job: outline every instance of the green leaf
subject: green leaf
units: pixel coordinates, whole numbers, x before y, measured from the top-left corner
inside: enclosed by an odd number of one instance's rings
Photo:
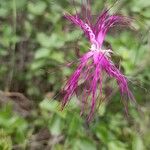
[[[61,132],[62,128],[61,130],[62,124],[61,119],[57,116],[56,116],[53,121],[49,127],[49,129],[51,132],[51,134],[57,136],[61,134]]]
[[[60,104],[55,100],[51,100],[51,101],[47,99],[43,100],[40,104],[40,108],[43,110],[54,112],[58,115],[63,118],[65,118],[66,114],[65,110],[63,111],[60,110]]]
[[[36,61],[35,61],[31,64],[30,69],[34,71],[42,68],[45,64],[45,60],[41,59],[40,59]]]
[[[46,3],[42,1],[38,1],[34,3],[30,2],[28,4],[28,9],[32,14],[37,15],[43,15],[44,12],[46,8]]]
[[[56,60],[58,62],[63,63],[64,61],[64,54],[61,52],[53,52],[50,56],[50,57],[52,60]]]
[[[69,120],[68,118],[69,122],[69,127],[67,131],[68,134],[74,137],[75,136],[76,136],[78,132],[79,134],[81,130],[82,132],[82,122],[80,118],[78,118],[80,117],[74,114],[71,114],[72,117],[71,118],[68,114]]]
[[[48,57],[50,54],[51,50],[44,48],[40,48],[36,51],[35,55],[35,59],[48,58]]]
[[[8,9],[4,8],[0,8],[0,15],[1,17],[5,17],[9,14]]]
[[[143,11],[140,13],[145,17],[150,18],[150,9],[147,9]]]
[[[140,12],[141,10],[145,8],[149,8],[150,6],[150,1],[148,0],[141,0],[135,1],[137,0],[132,0],[131,5],[132,3],[132,10],[136,12]]]
[[[133,138],[132,145],[132,150],[145,150],[143,142],[141,138],[137,133]]]
[[[93,128],[95,134],[97,137],[98,138],[104,143],[107,144],[108,141],[116,139],[115,138],[115,136],[114,135],[105,124],[101,122],[101,125],[97,124],[95,128],[94,126],[94,130]]]
[[[12,142],[10,136],[9,137],[3,129],[0,129],[0,150],[12,150]]]
[[[74,150],[96,150],[96,145],[94,143],[87,139],[79,139],[81,140],[77,140],[74,142],[73,149]]]
[[[48,36],[44,33],[38,33],[37,36],[37,40],[41,46],[49,48],[59,48],[63,46],[64,44],[64,39],[63,39],[58,35],[54,33],[50,36]]]
[[[119,141],[112,141],[108,143],[108,150],[127,150],[127,148],[125,144]]]
[[[82,33],[80,30],[74,30],[76,31],[69,32],[66,36],[65,41],[70,42],[70,41],[74,41],[80,38],[78,37],[81,37]]]
[[[50,37],[48,36],[44,33],[38,33],[37,36],[37,40],[42,47],[47,47],[48,49],[51,45],[50,41]]]
[[[104,103],[102,103],[98,109],[98,112],[100,116],[103,116],[105,114],[106,108],[106,104]]]

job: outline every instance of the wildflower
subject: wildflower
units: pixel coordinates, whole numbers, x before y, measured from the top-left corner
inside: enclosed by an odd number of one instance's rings
[[[93,25],[93,20],[92,15],[90,9],[83,6],[84,10],[86,10],[86,17],[82,17],[77,14],[73,15],[67,13],[66,12],[65,17],[75,25],[79,27],[82,30],[89,41],[91,46],[90,47],[87,53],[84,54],[80,59],[80,61],[77,68],[74,72],[70,77],[65,86],[63,90],[65,91],[64,97],[62,102],[62,106],[64,109],[64,107],[71,98],[77,91],[79,86],[81,83],[85,83],[82,92],[82,105],[81,114],[82,114],[85,108],[85,104],[91,105],[90,106],[90,111],[88,116],[88,120],[92,120],[91,119],[94,113],[94,111],[96,107],[96,101],[99,96],[102,96],[102,83],[103,73],[105,72],[110,78],[114,78],[116,80],[122,96],[126,96],[130,99],[134,101],[134,97],[128,87],[128,83],[127,79],[121,72],[114,64],[111,59],[111,54],[114,52],[110,49],[103,49],[103,43],[107,33],[110,28],[116,25],[129,25],[131,20],[126,17],[119,15],[110,15],[108,9],[103,10],[101,14],[98,17],[95,23]]]

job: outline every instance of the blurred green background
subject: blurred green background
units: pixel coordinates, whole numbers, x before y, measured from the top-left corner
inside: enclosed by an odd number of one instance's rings
[[[75,10],[71,2],[66,0],[0,0],[0,150],[69,150],[150,150],[150,82],[150,63],[149,59],[150,55],[150,0],[120,0],[112,9],[130,17],[134,18],[133,25],[135,29],[119,27],[111,29],[106,39],[105,47],[110,47],[110,42],[112,48],[116,54],[113,58],[115,62],[129,78],[130,87],[134,94],[140,106],[141,112],[137,111],[133,105],[129,105],[129,116],[125,118],[124,111],[124,107],[121,102],[119,92],[116,92],[116,85],[109,81],[105,81],[104,95],[110,99],[105,103],[103,103],[97,111],[92,122],[89,125],[86,121],[86,117],[80,117],[80,111],[77,98],[73,97],[70,103],[64,111],[60,111],[58,102],[62,100],[61,90],[65,82],[67,77],[71,74],[75,67],[67,67],[66,64],[72,61],[76,62],[78,59],[78,47],[83,54],[87,49],[89,45],[79,29],[75,28],[64,18],[63,14],[66,10],[73,14]],[[95,14],[102,10],[104,6],[103,0],[93,0],[92,8]],[[80,0],[75,2],[76,10],[80,11],[79,4]],[[114,0],[108,1],[105,4],[110,5],[114,4]]]

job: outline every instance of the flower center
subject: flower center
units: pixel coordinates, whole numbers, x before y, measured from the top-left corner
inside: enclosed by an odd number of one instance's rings
[[[91,46],[90,50],[92,51],[96,51],[101,53],[105,55],[106,56],[110,57],[112,56],[109,54],[114,52],[110,49],[104,49],[98,48],[96,44],[91,44]]]

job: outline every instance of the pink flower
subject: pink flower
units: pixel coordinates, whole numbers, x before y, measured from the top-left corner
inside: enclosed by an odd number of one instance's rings
[[[117,82],[122,96],[126,95],[129,99],[134,101],[134,97],[128,87],[128,83],[127,79],[114,64],[111,59],[111,53],[113,53],[111,49],[106,49],[106,50],[102,48],[104,40],[109,29],[114,26],[117,25],[129,25],[131,20],[126,17],[118,15],[110,15],[108,9],[103,10],[101,14],[97,17],[96,23],[93,23],[93,20],[92,15],[90,9],[83,6],[83,7],[86,12],[87,16],[82,18],[77,14],[75,15],[65,14],[65,17],[75,25],[79,27],[82,30],[89,41],[91,45],[91,46],[87,53],[84,54],[80,59],[80,63],[79,63],[77,68],[72,75],[71,75],[64,88],[64,97],[62,102],[62,106],[64,109],[64,107],[71,98],[77,92],[78,88],[81,83],[87,83],[88,80],[88,84],[84,84],[83,90],[82,93],[82,104],[81,115],[83,112],[86,104],[90,105],[90,111],[88,116],[88,120],[92,120],[91,119],[94,113],[94,111],[96,107],[96,101],[99,96],[102,96],[102,83],[103,73],[105,72],[110,78],[114,78]]]

